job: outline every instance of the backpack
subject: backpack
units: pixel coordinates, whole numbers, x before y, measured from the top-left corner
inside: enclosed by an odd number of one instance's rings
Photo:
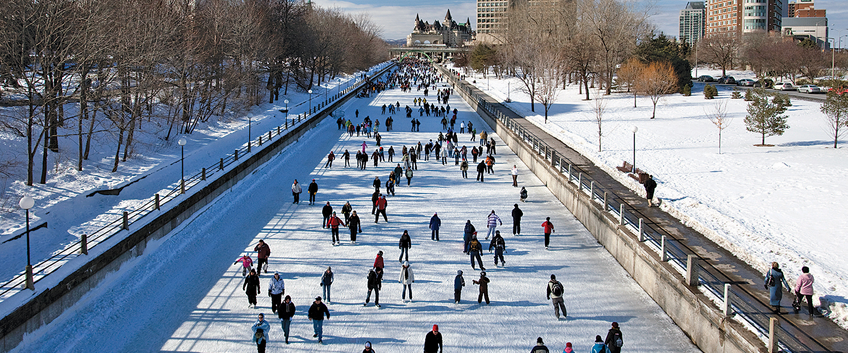
[[[612,345],[617,348],[621,348],[623,345],[623,341],[622,337],[620,333],[616,333],[613,340]]]
[[[559,281],[553,283],[551,291],[553,295],[558,296],[562,296],[564,289],[561,283],[561,282],[557,282]]]
[[[264,331],[262,328],[258,328],[255,333],[254,335],[254,339],[258,345],[260,343],[264,340]]]

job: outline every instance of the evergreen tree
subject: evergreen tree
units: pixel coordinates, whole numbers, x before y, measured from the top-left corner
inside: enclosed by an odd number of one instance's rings
[[[691,48],[687,42],[678,43],[671,40],[663,34],[657,36],[652,33],[650,38],[645,39],[639,44],[633,55],[646,64],[654,62],[667,62],[671,64],[677,79],[677,92],[682,92],[685,86],[691,82],[691,63],[686,59],[689,55]]]
[[[765,145],[765,140],[766,136],[782,135],[789,126],[787,123],[788,115],[782,115],[786,112],[787,108],[782,99],[774,99],[770,100],[771,94],[761,88],[757,88],[752,95],[752,99],[747,108],[748,113],[744,120],[747,131],[761,134],[761,145]]]

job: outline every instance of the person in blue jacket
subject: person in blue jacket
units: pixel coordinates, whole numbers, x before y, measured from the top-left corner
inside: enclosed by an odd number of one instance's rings
[[[430,219],[429,227],[431,230],[431,240],[439,241],[439,230],[441,225],[441,221],[436,212]]]
[[[591,353],[610,353],[610,352],[609,348],[605,345],[603,340],[600,335],[597,335],[596,338],[595,343],[591,351]]]
[[[787,287],[787,291],[792,291],[786,280],[784,275],[777,262],[772,262],[772,267],[766,274],[764,281],[766,289],[769,290],[770,305],[772,306],[775,313],[780,313],[780,303],[783,294],[782,289]]]
[[[253,335],[253,342],[257,345],[258,353],[264,353],[265,351],[266,345],[269,338],[268,332],[270,329],[270,325],[264,318],[264,314],[260,313],[258,316],[258,320],[254,323],[252,327]]]
[[[454,281],[454,285],[455,303],[459,304],[461,300],[461,295],[462,287],[466,286],[465,285],[465,282],[463,276],[463,272],[460,270],[458,270]]]

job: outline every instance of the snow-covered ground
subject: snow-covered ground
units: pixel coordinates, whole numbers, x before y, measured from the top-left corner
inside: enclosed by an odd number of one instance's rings
[[[499,80],[492,76],[488,80],[480,74],[469,76],[468,81],[476,80],[477,87],[502,100],[509,96],[511,108],[583,154],[633,189],[644,194],[642,186],[613,168],[633,159],[633,126],[639,127],[636,136],[636,167],[653,174],[659,185],[656,195],[663,199],[662,208],[703,233],[764,273],[773,261],[780,263],[792,285],[804,265],[809,266],[816,279],[816,297],[826,303],[829,317],[848,329],[848,239],[848,220],[845,216],[845,188],[848,172],[848,149],[840,147],[848,141],[842,140],[838,149],[833,149],[833,137],[827,133],[825,115],[820,112],[820,103],[795,100],[787,112],[789,128],[782,136],[766,137],[766,143],[775,147],[755,147],[760,141],[760,135],[745,130],[746,101],[730,99],[732,87],[719,86],[720,95],[714,100],[704,100],[702,83],[695,83],[692,96],[672,95],[663,98],[657,107],[657,119],[650,119],[652,106],[649,98],[639,97],[635,109],[633,94],[621,93],[603,96],[591,90],[591,97],[604,99],[607,105],[603,120],[603,149],[598,153],[598,127],[592,107],[595,101],[584,101],[576,86],[570,86],[560,93],[545,125],[543,106],[536,104],[536,113],[531,112],[528,95],[521,91],[518,79]],[[719,103],[726,103],[730,124],[722,133],[721,155],[718,148],[718,130],[708,117]],[[698,74],[719,77],[722,71],[700,68]],[[754,77],[751,72],[729,71],[736,79]]]
[[[26,336],[16,352],[164,351],[229,352],[253,350],[250,326],[261,311],[271,320],[269,351],[355,352],[368,340],[381,352],[421,351],[425,334],[438,323],[448,352],[512,352],[529,350],[540,335],[553,351],[560,351],[569,340],[578,352],[588,352],[596,334],[604,337],[612,320],[621,323],[627,351],[698,352],[689,340],[548,190],[500,140],[495,174],[486,176],[486,183],[475,182],[473,171],[463,180],[457,166],[422,160],[409,187],[402,183],[388,200],[388,223],[374,224],[369,211],[373,177],[385,180],[394,164],[369,165],[366,171],[342,167],[343,161],[336,159],[333,168],[322,168],[328,151],[357,150],[365,138],[344,136],[329,118],[160,241],[158,247],[129,262],[52,323]],[[258,239],[265,239],[272,249],[270,271],[280,271],[299,311],[292,325],[291,345],[284,345],[279,322],[271,318],[269,297],[260,295],[258,309],[248,309],[240,272],[231,262],[246,251],[252,250]],[[508,250],[505,268],[494,268],[490,254],[483,256],[489,278],[491,305],[476,304],[477,288],[470,282],[478,276],[462,253],[461,231],[465,220],[471,220],[483,234],[485,216],[493,209],[501,216]],[[321,229],[320,205],[328,201],[338,210],[348,200],[362,217],[364,234],[359,235],[357,245],[331,246],[329,230]],[[325,345],[317,345],[305,313],[314,297],[321,294],[319,275],[329,265],[336,275],[330,308],[331,318],[324,323]],[[383,145],[397,148],[437,138],[438,118],[422,118],[421,132],[409,133],[408,119],[396,115],[394,132],[382,132]],[[414,303],[401,302],[397,241],[403,230],[409,230],[414,242],[409,257],[415,274]],[[362,307],[366,293],[366,275],[378,250],[385,251],[386,269],[380,307]],[[375,100],[353,99],[345,108],[350,118],[354,109],[383,121],[378,107],[387,102],[409,104],[417,92],[406,93],[394,90],[380,94]],[[519,183],[529,188],[529,203],[519,203],[524,212],[522,236],[512,236],[510,211],[519,198],[507,170],[515,163],[520,169]],[[545,296],[545,284],[552,273],[565,284],[568,319],[557,321]],[[296,178],[305,184],[315,178],[320,188],[315,206],[291,204],[290,183]],[[459,119],[483,127],[483,122],[455,95],[449,103],[460,110]],[[466,283],[462,304],[453,304],[453,280],[457,270],[464,270]],[[550,251],[544,250],[540,224],[549,215],[556,227]],[[437,211],[443,222],[440,243],[429,240],[428,220]],[[262,294],[271,275],[262,275]],[[341,231],[342,240],[348,239],[348,232]]]

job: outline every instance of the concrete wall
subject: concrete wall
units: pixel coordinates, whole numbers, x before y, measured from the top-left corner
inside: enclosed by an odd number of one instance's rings
[[[456,92],[467,102],[545,185],[596,238],[632,277],[690,338],[704,352],[725,352],[732,353],[755,352],[767,352],[766,346],[757,336],[737,322],[726,318],[718,307],[695,287],[687,286],[678,271],[660,259],[658,254],[647,245],[638,241],[638,236],[623,226],[619,226],[617,217],[602,210],[603,205],[589,200],[589,195],[579,190],[576,184],[568,181],[568,176],[561,173],[519,137],[480,107],[477,100],[458,88]],[[455,87],[464,83],[454,82]]]
[[[255,147],[256,153],[240,159],[241,163],[211,182],[200,190],[187,196],[184,200],[170,210],[164,212],[149,223],[137,229],[130,229],[128,236],[109,249],[93,258],[87,263],[61,281],[57,286],[43,290],[13,312],[0,320],[0,351],[5,352],[14,348],[22,341],[25,334],[33,331],[44,325],[49,323],[73,305],[90,290],[95,287],[112,272],[118,270],[126,261],[143,254],[149,241],[156,240],[166,235],[234,185],[277,154],[285,147],[296,142],[304,134],[323,120],[328,114],[355,96],[358,90],[352,90],[348,95],[332,104],[322,112],[316,114],[302,124],[290,130],[284,135],[271,142]],[[388,66],[384,71],[392,67]]]

